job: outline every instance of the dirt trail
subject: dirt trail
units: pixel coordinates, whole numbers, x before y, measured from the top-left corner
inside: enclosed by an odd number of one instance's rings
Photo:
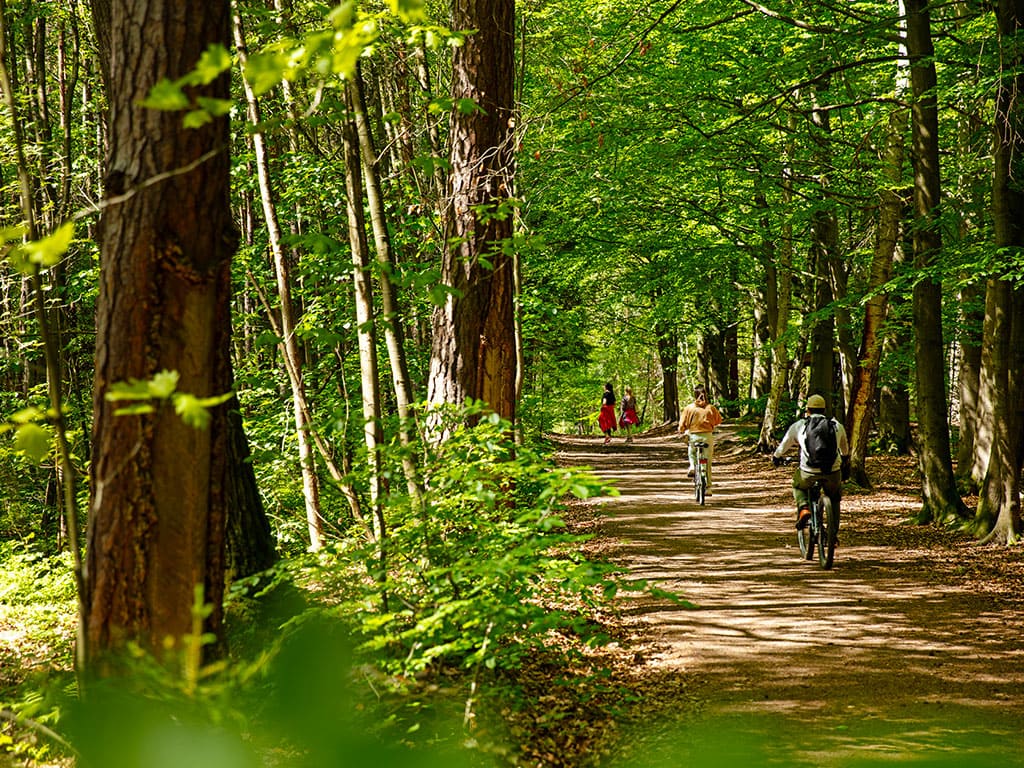
[[[667,694],[681,685],[698,705],[698,717],[648,730],[636,752],[637,763],[653,765],[881,765],[904,761],[919,765],[993,766],[1024,765],[1024,574],[1020,552],[985,548],[944,532],[903,523],[919,503],[908,463],[902,481],[844,498],[840,543],[832,572],[800,558],[796,544],[787,469],[777,469],[736,442],[731,426],[724,426],[716,452],[713,493],[705,507],[697,506],[685,474],[685,445],[679,436],[643,437],[626,446],[620,438],[605,448],[599,440],[566,438],[559,444],[562,462],[590,466],[599,476],[614,481],[621,495],[594,502],[613,557],[637,576],[679,593],[699,607],[691,611],[654,598],[634,598],[626,605],[644,650],[636,656]]]

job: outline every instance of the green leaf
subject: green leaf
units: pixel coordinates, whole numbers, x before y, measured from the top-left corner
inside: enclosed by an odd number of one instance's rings
[[[43,418],[44,414],[40,409],[33,407],[28,407],[18,411],[11,416],[10,420],[16,424],[24,425],[38,420]]]
[[[197,429],[205,429],[208,425],[211,417],[209,413],[198,398],[192,395],[184,393],[180,393],[174,397],[174,403],[175,411],[187,425]]]
[[[20,240],[24,235],[26,231],[26,227],[22,225],[12,227],[0,228],[0,245],[13,240]]]
[[[52,441],[51,435],[49,430],[37,424],[31,423],[17,427],[14,443],[15,449],[21,452],[33,463],[38,464],[48,455],[51,449]]]
[[[105,401],[112,402],[126,400],[148,400],[152,398],[152,394],[149,388],[149,382],[143,380],[131,379],[127,382],[117,382],[111,385],[105,395]]]
[[[154,406],[148,403],[138,403],[133,405],[119,408],[114,411],[114,415],[118,416],[129,415],[139,415],[152,413],[156,410]]]
[[[147,97],[141,101],[140,105],[149,108],[167,111],[174,111],[184,109],[190,106],[189,98],[183,93],[180,83],[173,82],[166,78],[164,78],[151,88]]]
[[[69,248],[73,240],[74,230],[74,223],[69,221],[62,225],[50,235],[40,240],[23,244],[21,248],[28,262],[34,265],[49,267],[56,265]]]
[[[257,96],[262,95],[280,83],[284,77],[289,65],[287,59],[283,54],[272,52],[251,55],[247,60],[244,70],[244,76],[249,82]]]
[[[163,398],[170,397],[174,392],[176,388],[180,377],[177,371],[170,371],[164,370],[155,375],[149,384],[149,391],[154,397]]]
[[[426,17],[424,0],[389,0],[389,5],[392,13],[405,22],[410,23],[422,22]]]
[[[448,296],[452,295],[457,297],[461,295],[461,292],[449,286],[441,284],[433,285],[429,290],[429,297],[432,303],[438,306],[443,306],[447,300]]]
[[[201,56],[193,72],[187,76],[189,84],[204,85],[209,84],[232,66],[232,57],[226,48],[219,44],[211,44]]]
[[[198,128],[212,121],[210,113],[204,109],[200,109],[190,111],[186,114],[183,120],[183,125],[185,128],[192,129]]]
[[[224,99],[205,97],[199,96],[196,101],[198,105],[213,116],[221,116],[228,115],[235,104],[229,99]]]
[[[477,104],[473,99],[467,98],[461,98],[457,100],[456,105],[459,112],[466,115],[470,115],[476,112],[482,112],[486,114],[482,107]]]

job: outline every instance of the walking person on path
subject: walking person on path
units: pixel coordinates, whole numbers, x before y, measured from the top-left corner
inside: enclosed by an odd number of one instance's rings
[[[620,426],[625,429],[626,438],[625,443],[633,443],[633,428],[639,424],[639,419],[636,409],[636,400],[634,396],[631,387],[626,387],[624,397],[622,398],[621,409],[622,412],[619,421]]]
[[[611,442],[611,434],[616,426],[616,399],[611,382],[605,384],[601,402],[601,408],[599,416],[599,426],[605,437],[604,444],[607,445]]]
[[[689,435],[688,457],[689,461],[688,476],[692,477],[695,471],[696,453],[693,438],[699,438],[707,444],[707,468],[708,484],[706,494],[710,496],[712,485],[712,467],[714,451],[714,429],[724,421],[717,407],[708,402],[706,390],[701,384],[693,389],[694,402],[686,406],[681,415],[677,431]]]

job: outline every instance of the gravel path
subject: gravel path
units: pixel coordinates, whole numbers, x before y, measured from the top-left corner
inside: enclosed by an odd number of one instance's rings
[[[965,538],[903,522],[919,504],[910,461],[902,460],[903,476],[884,479],[872,493],[848,493],[844,499],[840,543],[832,572],[799,557],[793,525],[788,469],[776,469],[738,442],[734,429],[726,424],[717,449],[713,493],[704,508],[697,505],[685,475],[685,444],[679,436],[641,437],[628,446],[619,438],[606,448],[598,440],[564,438],[559,447],[562,462],[592,467],[596,474],[615,483],[621,495],[595,501],[608,553],[638,577],[650,580],[696,604],[696,610],[648,597],[630,598],[624,606],[642,646],[637,674],[649,676],[648,696],[677,696],[681,684],[691,702],[687,716],[647,724],[631,752],[639,765],[788,765],[833,766],[886,765],[1024,766],[1024,574],[1020,551],[980,547]],[[894,460],[877,459],[875,475],[886,475]]]

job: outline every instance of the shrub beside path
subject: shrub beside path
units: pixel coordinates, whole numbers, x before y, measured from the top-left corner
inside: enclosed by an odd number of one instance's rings
[[[962,535],[906,522],[920,504],[915,466],[909,458],[875,457],[868,464],[877,487],[869,492],[848,489],[843,501],[839,549],[831,572],[800,558],[794,531],[789,467],[776,469],[739,439],[737,427],[724,424],[715,453],[713,493],[703,508],[696,504],[686,475],[685,442],[675,433],[647,434],[626,445],[620,437],[605,448],[600,439],[559,437],[559,461],[588,467],[618,487],[620,495],[591,501],[598,537],[595,551],[627,567],[633,577],[646,579],[693,602],[695,610],[650,597],[624,597],[621,608],[635,645],[632,671],[649,701],[617,765],[772,765],[844,766],[877,765],[1024,766],[1024,567],[1020,549],[982,547]]]

